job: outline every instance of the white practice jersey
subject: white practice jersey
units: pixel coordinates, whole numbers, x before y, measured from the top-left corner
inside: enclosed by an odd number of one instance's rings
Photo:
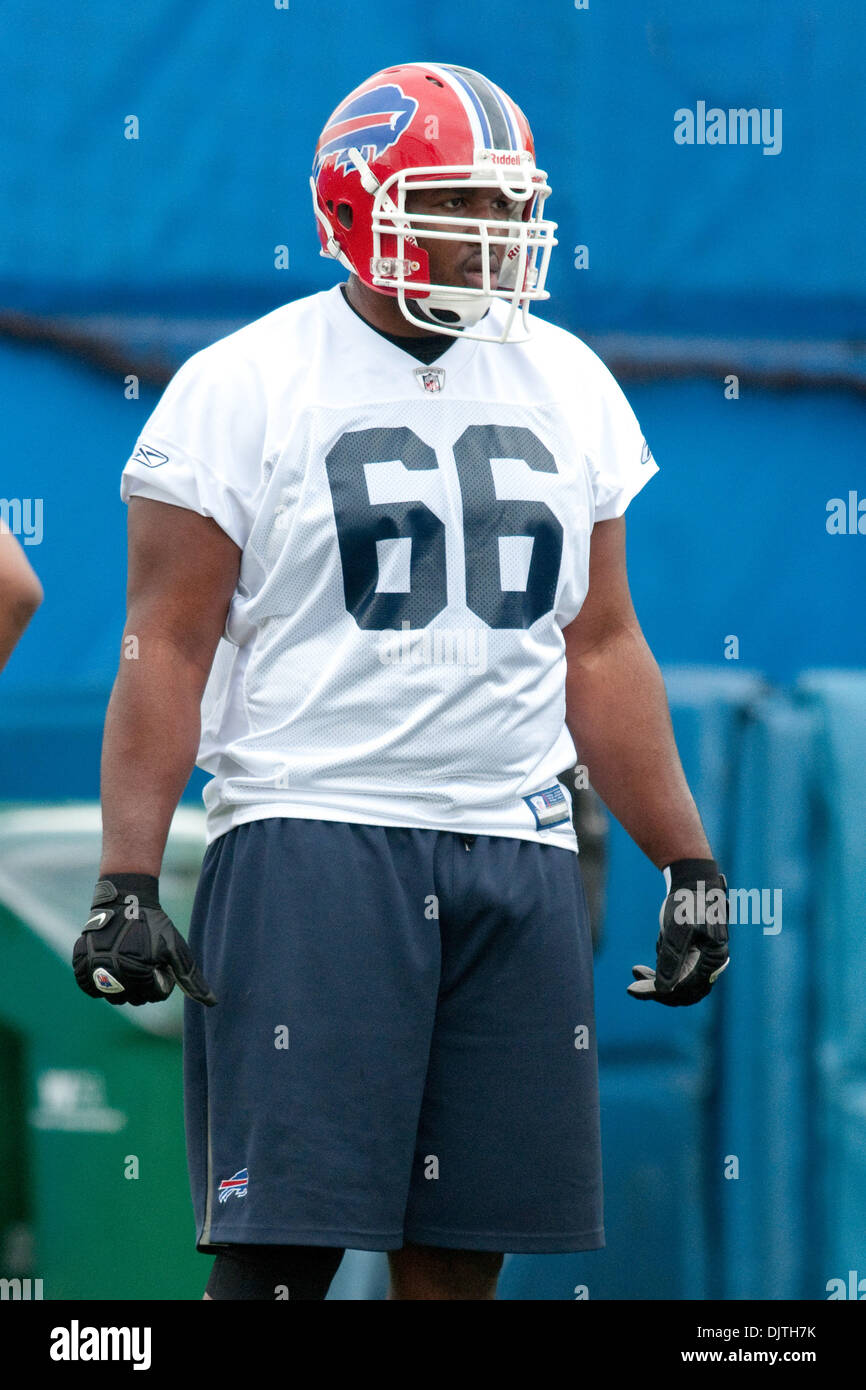
[[[502,344],[458,339],[428,368],[359,319],[336,287],[279,308],[191,357],[168,385],[123,471],[120,494],[159,500],[213,517],[243,551],[240,574],[203,699],[199,766],[212,775],[204,790],[208,843],[235,825],[265,817],[286,816],[512,836],[576,849],[568,793],[556,780],[578,757],[565,723],[565,628],[577,615],[587,594],[590,535],[595,521],[617,517],[657,469],[632,410],[607,368],[580,339],[537,318],[528,343]]]

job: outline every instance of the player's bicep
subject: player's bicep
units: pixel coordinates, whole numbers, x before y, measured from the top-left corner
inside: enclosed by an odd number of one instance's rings
[[[169,640],[206,674],[225,624],[228,609],[237,585],[242,551],[214,520],[190,509],[159,501],[132,496],[128,505],[128,545],[127,632],[142,634],[145,630]]]
[[[629,590],[626,561],[625,518],[621,516],[596,523],[591,533],[588,592],[578,616],[564,629],[567,661],[579,662],[623,630],[629,628],[640,630]]]
[[[0,597],[4,610],[19,613],[23,616],[29,616],[38,608],[44,595],[41,584],[31,566],[22,547],[12,532],[0,520]]]

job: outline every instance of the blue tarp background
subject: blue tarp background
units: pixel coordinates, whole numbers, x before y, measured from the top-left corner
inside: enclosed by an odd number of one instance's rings
[[[462,63],[487,73],[524,106],[534,130],[539,161],[552,177],[551,215],[560,221],[562,246],[549,284],[568,326],[691,328],[695,331],[862,335],[866,294],[866,183],[862,177],[866,106],[861,99],[866,7],[854,0],[829,5],[809,0],[731,0],[720,6],[695,5],[689,0],[593,0],[586,11],[565,0],[412,6],[393,0],[368,5],[352,0],[293,0],[285,11],[264,0],[241,6],[229,0],[146,0],[131,6],[87,0],[79,7],[6,6],[0,24],[5,69],[0,94],[0,204],[0,299],[17,306],[53,311],[141,303],[245,310],[251,299],[268,306],[326,282],[332,273],[318,259],[307,185],[315,139],[340,97],[383,65],[422,58]],[[710,106],[783,109],[782,152],[769,157],[757,146],[682,147],[673,141],[674,111],[703,99]],[[575,272],[569,250],[578,243],[590,246],[590,272]],[[289,245],[290,273],[273,270],[273,246]],[[124,118],[139,118],[139,140],[124,139]]]

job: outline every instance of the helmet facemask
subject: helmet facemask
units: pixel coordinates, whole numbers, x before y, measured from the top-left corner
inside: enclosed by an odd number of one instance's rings
[[[532,336],[528,318],[531,303],[550,298],[544,287],[556,224],[541,217],[549,189],[544,172],[536,169],[530,154],[510,154],[508,173],[492,161],[496,152],[479,152],[473,165],[415,167],[397,171],[380,184],[359,151],[351,149],[349,157],[357,169],[366,192],[372,195],[373,255],[369,266],[370,287],[393,292],[404,317],[412,324],[450,336],[501,342],[521,342]],[[465,215],[406,211],[406,195],[415,191],[444,188],[494,188],[522,210],[519,217],[508,219],[480,219]],[[429,278],[429,256],[418,241],[447,240],[478,245],[483,283],[478,287],[432,283]],[[501,332],[484,333],[472,331],[497,300],[507,303],[509,310]],[[492,247],[499,252],[500,268],[496,288],[491,287],[489,253]]]

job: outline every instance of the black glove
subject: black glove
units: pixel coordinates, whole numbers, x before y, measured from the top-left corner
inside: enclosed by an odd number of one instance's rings
[[[660,932],[656,943],[657,965],[655,970],[639,965],[632,968],[636,982],[628,987],[628,993],[637,999],[652,1000],[671,1006],[686,1006],[696,1003],[707,995],[716,979],[728,965],[728,915],[727,884],[715,860],[677,860],[664,870],[668,891],[660,912]]]
[[[195,963],[188,945],[159,905],[158,879],[153,875],[124,873],[100,879],[93,893],[92,914],[74,945],[72,963],[77,983],[83,991],[94,998],[104,997],[109,1003],[138,1005],[166,1000],[177,983],[190,998],[212,1007],[217,1001]]]

